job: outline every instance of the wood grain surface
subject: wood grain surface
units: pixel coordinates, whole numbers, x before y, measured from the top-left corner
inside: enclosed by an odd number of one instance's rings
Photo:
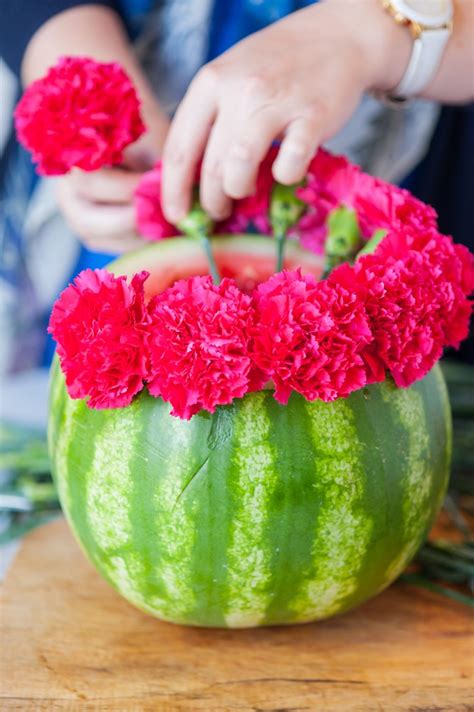
[[[292,712],[301,710],[342,711],[467,712],[473,710],[473,621],[469,609],[423,590],[398,584],[352,613],[318,624],[257,630],[227,631],[186,628],[160,622],[132,608],[103,582],[85,559],[61,519],[34,532],[25,541],[7,577],[2,595],[0,710],[109,710],[115,712],[194,710],[222,710]]]

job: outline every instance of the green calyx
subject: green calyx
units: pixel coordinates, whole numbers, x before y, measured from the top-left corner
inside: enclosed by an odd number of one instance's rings
[[[193,201],[192,207],[185,217],[180,220],[177,224],[177,226],[181,232],[190,237],[196,237],[209,236],[214,227],[214,222],[201,206],[197,196]]]
[[[359,225],[355,211],[342,205],[330,212],[327,221],[328,232],[325,243],[324,250],[326,262],[325,277],[338,265],[348,261],[352,262],[361,243],[361,234]]]

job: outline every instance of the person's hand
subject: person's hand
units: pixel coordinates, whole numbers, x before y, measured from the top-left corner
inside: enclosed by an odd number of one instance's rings
[[[90,250],[112,254],[125,252],[143,246],[144,242],[136,233],[133,194],[144,171],[150,169],[161,153],[169,123],[157,108],[143,112],[148,131],[138,141],[127,148],[124,154],[124,163],[120,166],[104,168],[94,172],[85,172],[77,169],[59,179],[57,193],[60,209],[72,230]]]
[[[174,224],[189,210],[192,186],[198,162],[203,157],[200,186],[201,204],[213,218],[222,220],[229,214],[232,198],[238,199],[252,194],[259,165],[274,140],[282,136],[282,144],[273,167],[274,178],[284,184],[292,184],[303,178],[310,160],[320,143],[335,133],[349,118],[367,88],[391,89],[401,80],[409,58],[411,40],[406,29],[398,27],[383,9],[379,0],[327,0],[303,10],[251,36],[202,69],[192,83],[173,120],[164,149],[163,182],[162,198],[165,215]]]

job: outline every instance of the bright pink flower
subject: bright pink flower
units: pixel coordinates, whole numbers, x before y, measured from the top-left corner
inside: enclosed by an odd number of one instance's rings
[[[250,297],[243,294],[232,280],[224,279],[219,286],[213,284],[209,276],[199,276],[179,281],[152,300],[149,305],[152,322],[151,326],[149,390],[152,395],[161,397],[172,405],[172,414],[187,419],[202,409],[212,413],[218,405],[229,404],[233,399],[262,386],[262,375],[257,373],[249,354],[249,334],[254,323],[254,313]]]
[[[379,260],[402,259],[407,267],[415,272],[421,279],[425,280],[423,298],[435,313],[435,319],[443,334],[442,347],[450,346],[458,348],[461,342],[468,334],[472,304],[469,298],[474,290],[474,257],[467,247],[454,243],[450,237],[442,235],[435,230],[412,233],[407,232],[391,233],[379,246],[376,253]]]
[[[257,288],[255,295],[257,322],[253,335],[252,355],[259,368],[268,374],[275,384],[275,398],[282,403],[286,403],[293,389],[309,400],[321,399],[326,402],[345,396],[367,384],[367,367],[360,354],[372,338],[364,306],[354,293],[336,284],[331,285],[326,281],[318,283],[312,275],[303,276],[299,270],[279,272]]]
[[[57,342],[57,351],[66,380],[69,395],[73,398],[89,398],[88,406],[99,409],[122,407],[130,404],[134,395],[142,389],[147,371],[147,331],[149,320],[144,301],[143,284],[148,275],[147,271],[136,274],[128,286],[125,277],[116,277],[105,270],[84,270],[62,293],[53,308],[48,330]]]
[[[141,236],[149,240],[159,240],[163,238],[178,234],[177,228],[170,224],[164,216],[161,205],[161,186],[162,164],[159,160],[155,165],[152,170],[145,172],[140,180],[134,195],[137,228]]]
[[[307,209],[296,226],[290,231],[290,235],[299,237],[302,245],[315,253],[322,254],[327,233],[326,221],[330,212],[342,204],[352,208],[354,193],[357,182],[363,174],[358,166],[351,164],[344,156],[335,156],[321,147],[313,158],[308,169],[306,178],[305,185],[297,189],[296,195],[307,205]]]
[[[474,286],[472,259],[468,251],[453,244],[450,238],[431,232],[412,234],[407,232],[391,233],[380,244],[374,254],[361,257],[353,268],[345,264],[331,274],[329,281],[353,290],[365,304],[375,341],[365,349],[363,355],[372,370],[371,380],[384,380],[385,370],[389,370],[398,386],[405,387],[427,374],[441,356],[444,346],[456,346],[467,336],[472,305],[467,296]]]
[[[78,167],[86,171],[93,171],[105,165],[119,164],[122,160],[124,148],[136,140],[146,130],[139,113],[139,101],[132,83],[118,63],[100,63],[84,57],[63,57],[50,69],[45,77],[34,82],[28,87],[15,110],[15,123],[19,141],[31,152],[39,174],[45,175],[58,175],[66,173],[73,167]]]
[[[435,210],[430,206],[418,200],[406,190],[365,174],[361,173],[355,191],[351,205],[356,211],[363,236],[369,239],[377,229],[384,229],[388,231],[405,229],[413,232],[436,228],[437,218]]]
[[[299,237],[303,247],[322,254],[327,233],[327,220],[330,212],[342,205],[352,209],[356,212],[362,235],[366,239],[370,238],[377,229],[391,230],[404,228],[412,231],[423,230],[436,227],[436,213],[432,208],[418,200],[405,190],[362,172],[360,168],[341,156],[336,156],[323,149],[319,149],[309,166],[305,185],[297,190],[297,194],[308,206],[305,213],[290,234]]]

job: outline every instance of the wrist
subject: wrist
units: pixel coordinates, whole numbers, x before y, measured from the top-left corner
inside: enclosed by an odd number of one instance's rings
[[[341,18],[344,12],[344,23],[350,25],[351,40],[355,46],[362,65],[364,90],[370,90],[389,91],[398,85],[405,72],[408,65],[413,45],[413,41],[407,29],[397,24],[384,9],[381,0],[325,0],[328,6],[332,6]]]

